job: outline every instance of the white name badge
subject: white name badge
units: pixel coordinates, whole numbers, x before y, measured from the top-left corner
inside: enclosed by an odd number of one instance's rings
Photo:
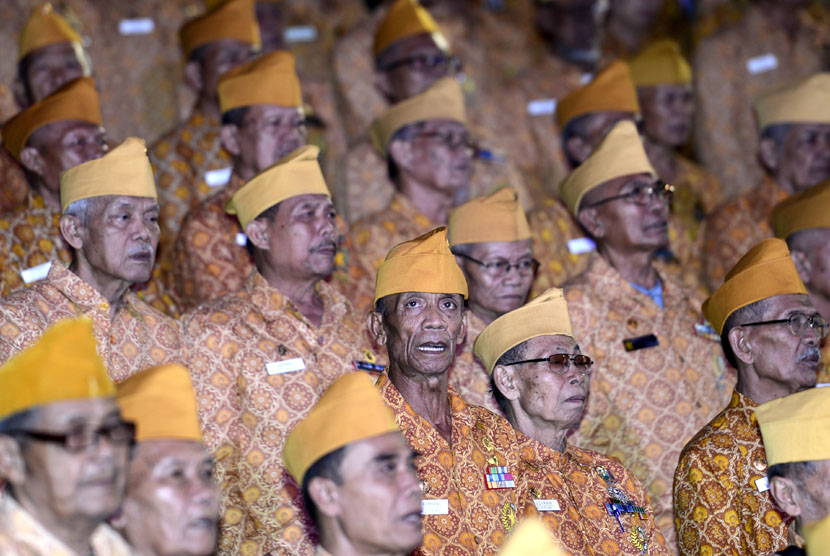
[[[43,279],[47,276],[53,262],[50,261],[21,271],[21,276],[25,284],[29,284]]]
[[[748,59],[746,64],[748,72],[753,75],[770,71],[776,69],[778,65],[777,57],[771,53],[766,54]]]
[[[293,358],[277,362],[270,362],[266,364],[266,370],[269,375],[274,375],[299,371],[306,369],[303,358]]]
[[[205,181],[209,187],[218,187],[226,185],[230,179],[232,171],[232,167],[229,167],[220,169],[208,171],[205,175]]]
[[[767,477],[763,477],[756,480],[755,483],[756,489],[760,492],[765,492],[769,490],[769,481]]]
[[[422,500],[421,507],[422,505],[422,515],[445,515],[449,513],[448,499],[431,499],[427,500]]]
[[[536,99],[527,103],[527,113],[532,116],[550,115],[555,113],[557,103],[557,99]]]
[[[133,19],[124,19],[119,22],[119,33],[126,36],[133,35],[144,35],[153,33],[155,28],[153,18],[135,18]]]
[[[587,253],[595,249],[596,245],[594,241],[587,237],[582,237],[569,240],[567,245],[570,253],[577,255]]]
[[[302,26],[291,26],[286,28],[283,33],[283,38],[286,43],[312,42],[317,39],[317,31],[315,26],[311,25],[304,25]]]
[[[560,511],[560,506],[558,500],[552,499],[534,499],[533,502],[539,512]]]
[[[237,245],[241,246],[245,246],[247,243],[247,237],[243,232],[242,234],[241,232],[236,234],[235,239]]]

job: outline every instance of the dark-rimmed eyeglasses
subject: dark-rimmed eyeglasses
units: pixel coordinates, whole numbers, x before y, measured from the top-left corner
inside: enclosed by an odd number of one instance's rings
[[[80,428],[61,433],[44,431],[26,430],[18,430],[9,432],[10,436],[21,436],[33,440],[61,445],[67,451],[73,453],[79,453],[98,443],[103,436],[113,445],[130,445],[135,442],[136,428],[135,422],[121,421],[116,423],[102,425],[96,429]]]
[[[458,256],[482,267],[484,271],[492,276],[497,277],[506,275],[514,268],[522,275],[534,274],[540,265],[539,261],[533,258],[523,258],[514,263],[504,260],[484,262],[462,253],[454,253]]]
[[[381,71],[390,71],[399,67],[406,66],[411,70],[420,72],[441,70],[449,74],[455,74],[460,72],[462,68],[461,60],[456,56],[434,55],[417,55],[401,59],[390,63],[381,68]]]
[[[655,196],[662,201],[669,204],[673,198],[675,187],[659,180],[649,184],[643,183],[638,185],[631,191],[603,199],[585,206],[585,208],[596,207],[617,200],[624,200],[640,206],[645,206],[649,204]]]
[[[557,354],[553,354],[545,358],[541,358],[518,361],[505,364],[508,366],[530,363],[536,363],[547,362],[552,372],[559,375],[565,374],[568,371],[571,361],[582,375],[590,375],[592,371],[591,367],[594,363],[589,356],[582,354],[573,355],[564,353]]]
[[[438,141],[449,149],[454,150],[461,148],[467,149],[475,153],[479,149],[473,141],[469,134],[465,133],[461,134],[449,132],[433,131],[420,131],[412,138],[418,138]]]
[[[804,336],[809,329],[814,332],[820,340],[824,338],[828,335],[828,322],[821,315],[817,313],[810,315],[803,313],[794,313],[789,318],[741,324],[740,326],[754,326],[780,324],[787,324],[792,335],[799,336]]]

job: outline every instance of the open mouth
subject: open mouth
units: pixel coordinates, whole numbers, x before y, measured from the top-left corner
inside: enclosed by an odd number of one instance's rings
[[[564,401],[567,403],[573,403],[584,404],[586,400],[586,396],[582,395],[577,395],[569,397]]]
[[[216,526],[216,520],[212,518],[208,517],[202,517],[195,520],[191,521],[189,525],[194,528],[206,529],[213,530]]]
[[[662,231],[667,229],[667,220],[662,220],[657,222],[644,226],[644,230],[652,231],[656,230],[658,231]]]
[[[141,251],[128,255],[128,259],[140,262],[147,262],[151,260],[152,256],[152,251]]]
[[[314,253],[326,255],[332,255],[336,254],[337,248],[335,242],[327,242],[316,247],[312,248],[312,252]]]
[[[407,523],[415,526],[420,527],[422,522],[422,517],[421,510],[419,507],[418,510],[406,514],[400,519]]]
[[[417,349],[422,353],[437,354],[441,354],[447,351],[448,347],[447,344],[439,342],[430,342],[419,345]]]
[[[816,366],[817,367],[820,362],[820,354],[819,350],[815,349],[811,349],[802,353],[798,358],[798,363],[806,363],[812,366]]]

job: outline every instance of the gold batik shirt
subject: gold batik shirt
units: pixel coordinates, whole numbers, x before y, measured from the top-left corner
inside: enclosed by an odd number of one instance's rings
[[[464,343],[456,348],[456,355],[450,370],[449,382],[452,387],[468,404],[480,406],[503,416],[503,412],[499,407],[492,392],[490,375],[482,363],[473,355],[473,342],[488,324],[470,310],[467,310],[467,331]]]
[[[29,189],[23,169],[8,151],[5,147],[0,146],[0,215],[11,211],[25,202],[27,193]]]

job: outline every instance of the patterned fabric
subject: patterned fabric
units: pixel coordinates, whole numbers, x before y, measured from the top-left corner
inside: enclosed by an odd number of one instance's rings
[[[24,509],[8,494],[0,493],[0,553],[4,556],[89,556],[77,553],[49,532],[34,516]],[[133,553],[128,545],[115,531],[105,524],[101,524],[90,538],[90,544],[93,552],[91,556],[131,556]]]
[[[691,207],[687,208],[678,206],[681,199],[679,192],[686,190],[691,191],[699,202],[704,214],[709,214],[724,200],[724,193],[722,185],[716,176],[698,164],[674,151],[673,156],[676,167],[675,174],[672,184],[676,186],[675,196],[673,206],[680,214],[687,214],[691,212]]]
[[[471,311],[467,309],[467,333],[464,343],[458,347],[449,378],[451,387],[469,404],[483,407],[499,415],[504,416],[492,393],[490,376],[486,369],[474,355],[472,350],[474,341],[487,325],[484,321]]]
[[[818,372],[817,382],[820,384],[825,384],[830,383],[830,342],[825,338],[822,343],[821,350],[821,363]]]
[[[573,437],[574,445],[620,459],[624,466],[644,483],[653,506],[657,523],[671,547],[675,540],[671,501],[671,486],[679,453],[687,441],[726,404],[735,381],[734,371],[725,369],[719,342],[696,334],[695,325],[704,322],[697,303],[689,299],[693,294],[678,284],[657,264],[657,270],[661,276],[664,306],[662,310],[645,294],[638,291],[626,281],[600,256],[592,254],[586,272],[565,284],[565,294],[575,334],[581,347],[595,362],[585,414],[580,428]],[[658,346],[626,351],[623,341],[650,334],[657,336]]]
[[[110,305],[102,295],[59,262],[53,262],[47,277],[31,286],[0,299],[0,361],[6,361],[14,354],[34,343],[47,328],[63,319],[85,316],[91,319],[99,352],[113,381],[119,382],[146,368],[172,362],[184,363],[186,359],[180,323],[153,309],[128,292],[121,300],[114,318],[110,319]]]
[[[253,273],[242,290],[204,304],[186,315],[183,320],[190,357],[189,362],[207,446],[216,460],[216,478],[223,491],[220,555],[260,555],[268,553],[312,554],[315,540],[310,522],[302,509],[301,491],[282,465],[282,451],[286,434],[305,416],[328,385],[338,377],[354,369],[353,361],[375,360],[365,336],[365,325],[357,319],[350,303],[324,282],[315,287],[324,305],[323,322],[317,327],[307,320],[287,297],[268,284],[260,274]]]
[[[675,473],[673,502],[680,554],[686,556],[705,554],[765,554],[783,549],[787,546],[790,518],[776,509],[769,491],[759,492],[756,481],[766,478],[767,466],[762,438],[755,416],[756,403],[735,390],[727,407],[696,434],[683,450]]]
[[[28,191],[28,185],[22,168],[5,147],[0,146],[0,214],[3,214],[14,209],[25,202]]]

